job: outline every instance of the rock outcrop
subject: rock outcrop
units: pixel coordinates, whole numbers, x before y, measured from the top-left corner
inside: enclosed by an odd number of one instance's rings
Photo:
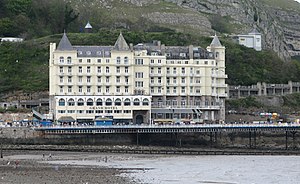
[[[206,36],[214,34],[213,25],[216,22],[211,17],[216,15],[224,19],[224,23],[230,27],[230,32],[226,32],[226,35],[244,34],[249,32],[255,25],[261,34],[262,32],[263,44],[263,49],[268,49],[272,50],[285,60],[289,60],[291,56],[300,56],[300,12],[300,4],[291,0],[280,0],[284,7],[259,0],[207,0],[203,1],[189,0],[99,0],[91,2],[67,0],[72,2],[75,8],[81,13],[91,6],[90,11],[102,11],[107,11],[104,16],[110,16],[111,25],[115,27],[121,27],[130,28],[139,24],[144,28],[146,24],[151,25],[156,25],[173,29],[183,32],[189,32],[200,34]],[[97,16],[98,13],[89,12],[89,14]]]

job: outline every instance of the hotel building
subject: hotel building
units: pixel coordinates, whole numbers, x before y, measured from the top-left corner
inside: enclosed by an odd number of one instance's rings
[[[92,122],[99,117],[109,117],[116,123],[149,124],[159,122],[206,122],[225,121],[225,103],[227,85],[224,80],[228,77],[225,73],[225,47],[221,45],[218,37],[214,36],[210,45],[205,49],[193,46],[167,46],[158,41],[134,45],[127,44],[121,32],[114,46],[72,46],[65,32],[57,47],[55,43],[50,43],[49,76],[50,113],[52,113],[55,120],[62,121]]]

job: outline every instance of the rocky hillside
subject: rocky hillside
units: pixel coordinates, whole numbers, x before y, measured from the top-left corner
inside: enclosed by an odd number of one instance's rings
[[[292,56],[300,55],[300,4],[291,0],[196,0],[103,0],[86,1],[80,0],[65,0],[70,2],[75,10],[79,12],[79,21],[83,24],[89,20],[95,29],[106,28],[124,28],[134,30],[155,31],[171,29],[182,32],[204,35],[206,36],[211,35],[216,31],[223,34],[224,36],[237,34],[248,33],[255,25],[259,31],[263,34],[263,48],[272,50],[278,53],[279,56],[287,60]]]

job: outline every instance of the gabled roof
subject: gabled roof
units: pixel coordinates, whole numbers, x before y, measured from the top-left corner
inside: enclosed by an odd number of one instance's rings
[[[89,20],[85,27],[85,29],[92,29],[92,27],[90,23],[89,24]]]
[[[210,45],[212,47],[218,47],[222,46],[216,34],[214,35],[216,36],[214,36],[212,41]]]
[[[73,48],[65,32],[64,32],[63,36],[60,41],[58,45],[57,50],[73,50]]]
[[[248,33],[251,34],[262,34],[260,33],[259,33],[257,29],[255,28],[254,28]]]
[[[116,42],[115,41],[114,50],[129,50],[129,47],[127,43],[122,34],[123,33],[120,33],[118,38]]]

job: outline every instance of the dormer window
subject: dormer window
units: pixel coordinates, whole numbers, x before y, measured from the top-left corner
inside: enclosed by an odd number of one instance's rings
[[[100,55],[101,57],[102,53],[101,51],[97,51],[96,53],[99,57]]]
[[[78,51],[78,55],[82,55],[84,53],[82,51]]]
[[[86,51],[87,56],[88,55],[91,55],[91,51]]]

